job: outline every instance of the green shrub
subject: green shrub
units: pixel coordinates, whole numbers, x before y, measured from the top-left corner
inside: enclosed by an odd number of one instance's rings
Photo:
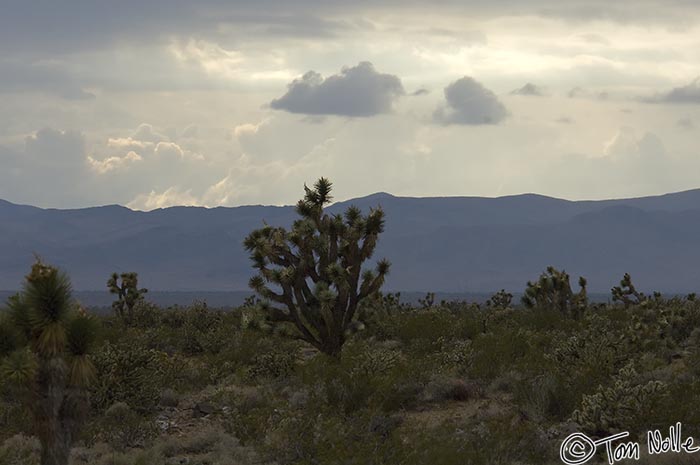
[[[103,345],[94,355],[93,359],[98,373],[98,380],[92,388],[92,405],[100,413],[117,402],[124,402],[139,413],[151,412],[157,406],[161,391],[165,388],[165,378],[163,374],[165,354],[133,344],[125,343],[119,345],[107,344]]]
[[[669,392],[667,384],[657,381],[642,382],[631,363],[620,370],[610,386],[600,386],[594,394],[584,396],[580,408],[572,414],[572,419],[581,426],[584,431],[597,436],[605,436],[623,431],[640,432],[647,428],[662,400]]]
[[[40,461],[41,444],[37,438],[33,437],[28,437],[22,434],[17,434],[4,441],[0,446],[0,464],[5,465],[39,465]]]
[[[295,367],[297,356],[296,351],[290,352],[274,351],[258,355],[252,360],[252,365],[248,367],[247,374],[248,379],[255,381],[263,379],[274,379],[285,378],[291,375]]]
[[[147,441],[157,435],[157,428],[153,422],[148,419],[142,417],[130,408],[126,403],[119,402],[114,404],[106,410],[101,422],[101,435],[109,445],[118,451],[123,451],[128,448],[143,447]]]

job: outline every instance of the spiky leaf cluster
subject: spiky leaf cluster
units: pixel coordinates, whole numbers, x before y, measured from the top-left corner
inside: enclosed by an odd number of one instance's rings
[[[384,214],[381,208],[373,209],[365,216],[357,207],[351,206],[342,214],[331,215],[324,213],[323,206],[331,201],[332,184],[324,177],[317,181],[312,189],[305,186],[305,196],[295,206],[300,217],[289,230],[267,225],[250,233],[243,243],[258,273],[248,283],[262,298],[274,303],[267,309],[272,320],[293,323],[302,338],[322,351],[332,355],[338,355],[345,339],[345,334],[356,315],[357,307],[362,300],[377,293],[382,285],[391,265],[385,260],[379,261],[374,270],[362,270],[362,264],[372,257],[379,236],[384,228]]]
[[[564,271],[560,271],[551,266],[547,268],[545,273],[541,274],[537,282],[528,282],[522,301],[525,306],[529,308],[536,308],[554,310],[578,319],[586,307],[588,302],[586,287],[587,283],[584,277],[579,278],[580,292],[574,293],[571,288],[569,275]]]

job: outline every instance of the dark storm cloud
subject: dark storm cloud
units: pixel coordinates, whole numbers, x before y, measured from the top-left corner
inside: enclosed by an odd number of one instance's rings
[[[214,37],[229,24],[245,38],[251,29],[261,35],[317,37],[328,36],[347,29],[354,24],[330,19],[334,16],[367,17],[374,11],[421,11],[425,3],[417,0],[348,1],[344,0],[300,0],[292,2],[281,0],[206,0],[195,2],[188,0],[152,0],[145,2],[133,0],[114,1],[108,0],[73,0],[69,2],[60,2],[53,0],[3,0],[0,18],[0,49],[45,54],[79,50],[95,50],[118,41],[139,41],[176,36],[189,36],[196,35]],[[537,0],[525,2],[518,0],[494,0],[490,2],[479,0],[446,0],[430,8],[431,12],[442,10],[449,14],[468,14],[472,16],[492,17],[506,14],[510,16],[535,15],[561,18],[574,21],[609,20],[624,22],[643,22],[686,23],[698,18],[698,8],[693,0],[621,0],[614,2],[603,0]]]
[[[286,94],[270,103],[273,109],[283,110],[293,113],[313,115],[334,115],[356,117],[364,117],[391,112],[394,101],[405,93],[400,80],[396,75],[378,73],[370,62],[361,62],[357,66],[343,68],[340,73],[324,78],[318,73],[310,71],[291,83]]]
[[[471,77],[464,77],[447,86],[444,91],[446,103],[438,108],[433,115],[435,122],[445,125],[455,124],[466,125],[496,124],[505,119],[508,113],[505,107],[498,99],[496,95]]]
[[[534,84],[530,83],[526,83],[522,88],[516,89],[511,92],[512,95],[539,96],[543,96],[545,94],[540,87]]]

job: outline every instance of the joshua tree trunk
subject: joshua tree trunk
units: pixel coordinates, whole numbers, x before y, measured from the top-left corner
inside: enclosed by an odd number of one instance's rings
[[[325,339],[320,350],[327,355],[335,359],[340,359],[343,345],[345,341],[345,338],[343,334],[336,333],[331,335],[326,339]]]
[[[38,434],[42,444],[41,457],[41,465],[68,465],[71,441],[71,431],[65,417],[66,412],[64,401],[66,396],[67,368],[62,358],[55,357],[49,359],[41,360],[37,376],[37,391],[38,396],[35,408],[36,425],[38,429]]]

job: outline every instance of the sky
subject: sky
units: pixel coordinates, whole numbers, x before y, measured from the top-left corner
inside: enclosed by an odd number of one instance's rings
[[[303,187],[324,175],[333,182],[336,201],[382,192],[405,196],[502,196],[529,192],[574,200],[631,197],[700,188],[700,4],[695,0],[445,0],[441,1],[201,0],[120,0],[0,0],[0,198],[13,202],[65,209],[118,203],[140,211],[177,205],[230,206],[253,204],[292,205],[303,193]]]

